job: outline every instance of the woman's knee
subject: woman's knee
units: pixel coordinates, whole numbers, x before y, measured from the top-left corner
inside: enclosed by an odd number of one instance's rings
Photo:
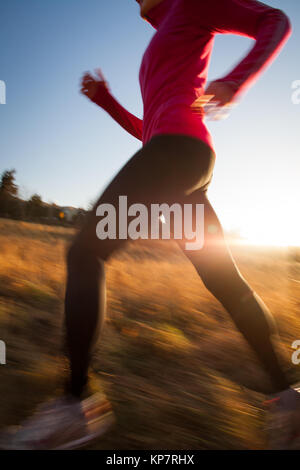
[[[220,293],[222,289],[222,277],[219,271],[211,266],[207,266],[200,265],[196,266],[195,266],[198,273],[204,285],[215,297],[219,297]],[[224,282],[224,277],[223,280]]]
[[[80,245],[76,240],[72,242],[72,244],[67,248],[66,259],[67,267],[69,271],[80,267],[81,265],[82,267],[82,262],[85,258],[85,251],[84,246]]]
[[[88,243],[84,243],[78,236],[71,244],[67,249],[66,258],[68,267],[72,267],[79,266],[82,270],[86,266],[91,265],[97,262],[97,263],[101,261],[101,256],[98,255]]]
[[[79,243],[76,241],[72,243],[67,252],[67,267],[68,275],[77,273],[76,276],[80,276],[80,279],[85,280],[84,282],[101,277],[105,276],[105,260],[101,259],[96,252],[86,245]]]
[[[208,260],[202,259],[202,262],[197,263],[195,267],[205,286],[215,297],[223,302],[228,297],[237,297],[245,295],[250,291],[250,287],[239,271],[234,261],[231,259],[224,260],[220,259],[213,259],[213,257],[208,257]]]

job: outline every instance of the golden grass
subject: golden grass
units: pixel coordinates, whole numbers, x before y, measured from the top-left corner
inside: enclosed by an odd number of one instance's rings
[[[92,379],[97,382],[98,378],[112,402],[118,421],[114,429],[93,447],[101,449],[261,449],[266,445],[263,428],[264,413],[262,405],[263,393],[270,388],[267,378],[243,339],[234,328],[230,319],[215,299],[206,291],[193,268],[180,252],[171,244],[163,242],[145,244],[137,242],[115,256],[107,265],[108,307],[107,321],[94,355]],[[0,367],[0,425],[16,424],[33,409],[38,402],[53,394],[59,393],[67,370],[63,352],[63,302],[65,283],[64,252],[73,234],[71,229],[0,220],[0,338],[7,343],[7,364]],[[290,357],[292,340],[300,339],[299,299],[300,250],[294,249],[232,246],[233,251],[243,274],[262,297],[274,314],[278,323],[286,354]]]

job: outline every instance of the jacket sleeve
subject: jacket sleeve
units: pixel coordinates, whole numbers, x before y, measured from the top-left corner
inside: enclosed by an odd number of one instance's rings
[[[117,122],[128,132],[132,135],[138,139],[142,141],[142,136],[143,120],[140,119],[126,110],[111,94],[105,87],[99,87],[97,92],[92,101],[101,107]]]
[[[235,96],[248,89],[258,78],[261,74],[272,62],[280,51],[291,34],[291,25],[288,17],[281,10],[273,8],[255,0],[209,0],[207,3],[209,9],[207,18],[210,23],[208,26],[211,28],[213,33],[227,34],[228,33],[246,36],[255,40],[255,43],[248,53],[228,74],[216,81],[226,82],[232,87],[235,92]]]

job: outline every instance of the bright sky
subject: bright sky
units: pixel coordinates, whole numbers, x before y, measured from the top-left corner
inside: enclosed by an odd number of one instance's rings
[[[33,192],[38,192],[44,200],[60,204],[86,207],[100,192],[117,171],[140,147],[140,142],[121,129],[106,113],[79,94],[79,80],[83,72],[100,66],[109,83],[113,94],[129,110],[142,118],[142,103],[138,80],[139,65],[144,51],[155,30],[139,17],[139,7],[135,0],[1,0],[0,44],[0,80],[5,81],[7,89],[7,105],[0,105],[0,171],[14,167],[17,171],[17,181],[24,197],[28,198]],[[300,106],[292,103],[292,82],[300,79],[300,0],[268,0],[269,5],[285,10],[293,24],[293,35],[277,60],[245,97],[239,106],[226,121],[209,123],[217,153],[217,161],[209,196],[226,229],[238,229],[251,242],[300,244],[299,200],[300,190],[299,126],[300,122]],[[219,78],[246,52],[252,43],[249,39],[236,36],[217,36],[209,78]]]

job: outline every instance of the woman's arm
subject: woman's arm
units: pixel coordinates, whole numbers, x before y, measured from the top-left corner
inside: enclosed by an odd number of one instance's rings
[[[209,0],[206,5],[205,10],[207,14],[206,19],[209,23],[207,24],[214,33],[226,34],[227,33],[238,34],[252,38],[256,41],[254,45],[244,59],[226,75],[213,83],[223,82],[227,84],[233,91],[234,98],[235,97],[250,87],[264,70],[275,58],[287,40],[291,33],[291,25],[289,19],[281,10],[275,9],[255,0]]]
[[[142,135],[143,121],[126,110],[111,94],[107,84],[100,70],[98,70],[97,74],[100,79],[96,80],[90,73],[85,74],[82,80],[82,85],[81,92],[87,96],[92,101],[101,107],[111,115],[125,130],[138,139],[142,141]]]
[[[142,133],[143,121],[128,111],[111,95],[109,91],[104,92],[100,87],[98,91],[92,100],[92,101],[100,106],[117,122],[128,132],[132,135],[138,139],[142,141]]]

